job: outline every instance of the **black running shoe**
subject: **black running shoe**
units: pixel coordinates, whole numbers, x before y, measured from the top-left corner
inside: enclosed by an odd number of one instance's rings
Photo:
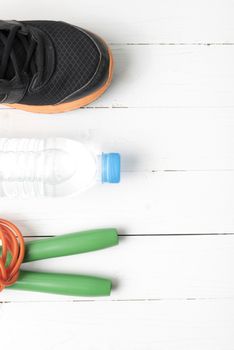
[[[63,22],[51,21],[0,21],[0,102],[19,109],[36,113],[57,113],[72,110],[87,105],[99,97],[107,88],[111,81],[113,68],[113,62],[111,53],[106,44],[97,36],[85,30]]]

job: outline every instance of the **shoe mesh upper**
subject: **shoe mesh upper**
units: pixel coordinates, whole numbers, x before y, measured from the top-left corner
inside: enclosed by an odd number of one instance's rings
[[[64,22],[44,21],[34,21],[30,22],[24,22],[45,31],[47,35],[49,35],[53,43],[56,57],[55,70],[49,82],[37,92],[28,92],[20,102],[21,104],[38,105],[51,105],[59,102],[75,91],[83,87],[93,76],[99,64],[100,56],[98,49],[92,39],[85,33],[84,33],[77,28]]]
[[[22,45],[17,38],[14,41],[14,51],[17,58],[17,62],[19,66],[19,69],[22,69],[24,65],[26,58],[26,53]],[[13,61],[9,60],[5,76],[5,79],[10,80],[14,77],[15,73],[12,62]],[[2,42],[0,42],[0,62],[2,61],[2,57],[4,50],[4,46]]]

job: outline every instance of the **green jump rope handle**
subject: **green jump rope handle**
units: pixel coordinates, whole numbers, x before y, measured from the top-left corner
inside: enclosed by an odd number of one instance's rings
[[[102,229],[79,232],[43,239],[33,241],[25,243],[25,254],[24,263],[27,262],[82,253],[101,249],[113,246],[118,244],[118,234],[116,229],[110,228],[108,229]],[[32,291],[52,293],[79,296],[103,296],[110,295],[111,289],[111,281],[107,279],[90,276],[75,275],[52,273],[41,273],[21,270],[18,280],[13,286],[7,288],[14,289]]]
[[[72,233],[53,237],[45,239],[41,239],[33,241],[27,242],[25,245],[25,253],[24,262],[28,262],[45,259],[51,258],[71,255],[93,251],[110,247],[118,244],[118,234],[116,229],[112,228],[105,229],[101,229],[79,232]]]
[[[111,281],[107,279],[90,276],[76,275],[67,274],[51,273],[44,273],[28,271],[21,271],[18,280],[13,286],[7,287],[8,289],[29,291],[36,292],[41,292],[66,295],[75,296],[93,297],[104,296],[109,296],[111,291]]]

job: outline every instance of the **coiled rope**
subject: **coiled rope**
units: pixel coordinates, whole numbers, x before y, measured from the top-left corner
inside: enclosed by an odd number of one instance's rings
[[[24,239],[19,229],[15,225],[8,221],[0,218],[0,240],[2,244],[0,255],[0,291],[2,291],[5,287],[13,285],[17,281],[19,274],[19,270],[24,258],[25,250],[25,246]],[[9,259],[9,253],[11,258]]]

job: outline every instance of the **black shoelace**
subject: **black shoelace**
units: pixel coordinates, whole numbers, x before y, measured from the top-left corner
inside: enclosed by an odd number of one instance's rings
[[[39,82],[42,79],[43,75],[44,58],[43,49],[43,44],[40,38],[36,41],[33,39],[30,33],[26,34],[26,35],[20,32],[20,26],[15,25],[11,30],[0,30],[0,41],[2,45],[3,49],[2,58],[0,64],[0,79],[7,79],[6,74],[10,64],[13,70],[13,74],[17,81],[23,81],[23,75],[27,74],[28,77],[31,78],[37,73]],[[22,64],[19,64],[19,59],[15,51],[15,45],[16,39],[21,46],[25,54],[24,59]]]

